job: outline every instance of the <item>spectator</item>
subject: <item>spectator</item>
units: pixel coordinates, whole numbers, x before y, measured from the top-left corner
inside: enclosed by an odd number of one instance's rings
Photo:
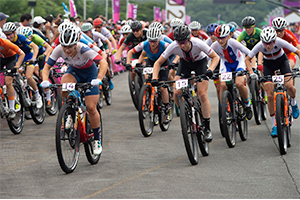
[[[6,38],[6,35],[2,32],[2,28],[3,26],[6,22],[6,20],[9,16],[1,12],[0,13],[0,37],[2,38]]]
[[[33,23],[33,32],[34,34],[38,34],[41,37],[47,42],[49,43],[50,41],[50,30],[51,24],[49,28],[49,25],[51,23],[46,23],[47,21],[43,18],[40,16],[36,16],[35,18],[34,16]],[[46,30],[46,34],[43,33],[42,30]],[[45,24],[48,24],[46,29]],[[48,37],[46,36],[48,35]],[[47,33],[48,31],[48,34]]]
[[[31,26],[32,16],[30,14],[26,13],[25,13],[21,15],[20,20],[19,26]]]

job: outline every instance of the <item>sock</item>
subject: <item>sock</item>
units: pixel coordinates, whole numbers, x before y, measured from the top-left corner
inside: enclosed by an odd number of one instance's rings
[[[15,99],[13,100],[9,100],[9,108],[13,110],[15,109]]]
[[[273,127],[275,126],[275,114],[271,115],[270,115]]]
[[[40,97],[39,90],[37,89],[38,90],[34,91],[36,98]]]
[[[93,129],[94,135],[94,140],[100,140],[99,134],[100,132],[100,127]]]
[[[246,107],[250,107],[250,102],[248,97],[247,99],[243,99],[244,103],[245,103]]]
[[[294,106],[295,106],[297,102],[296,103],[296,98],[291,98],[291,105]]]
[[[51,91],[49,90],[47,91],[45,91],[47,101],[50,101],[51,99]]]
[[[203,120],[204,126],[206,130],[210,130],[210,118],[203,118]]]

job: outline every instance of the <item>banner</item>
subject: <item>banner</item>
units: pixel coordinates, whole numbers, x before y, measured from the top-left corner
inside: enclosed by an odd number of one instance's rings
[[[165,21],[166,21],[166,12],[163,8],[162,13],[162,20]]]
[[[137,11],[138,5],[128,3],[128,7],[127,11],[128,9],[127,18],[133,18],[131,19],[136,20],[137,16]]]
[[[62,16],[69,18],[70,12],[66,6],[65,3],[62,3],[62,6],[63,4],[65,14]]]
[[[166,22],[168,22],[175,18],[178,18],[182,20],[183,21],[185,21],[186,16],[186,12],[185,3],[186,0],[166,0]]]
[[[185,21],[187,25],[189,25],[191,21],[191,17],[188,15],[186,15],[186,17]]]
[[[71,15],[69,16],[74,17],[78,16],[77,15],[76,6],[75,8],[74,0],[69,0],[70,11]]]
[[[160,8],[159,7],[155,7],[154,5],[154,21],[161,22],[162,18]]]
[[[120,12],[120,0],[113,0],[113,22],[115,23],[119,20]]]

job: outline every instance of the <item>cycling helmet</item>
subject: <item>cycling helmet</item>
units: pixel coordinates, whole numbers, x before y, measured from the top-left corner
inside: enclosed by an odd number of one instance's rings
[[[32,36],[33,32],[32,28],[31,27],[27,27],[21,26],[16,29],[16,34],[20,34],[25,36],[27,38],[31,36]]]
[[[129,25],[130,26],[133,21],[131,20],[127,20],[126,22],[125,20],[125,25]]]
[[[194,29],[200,30],[201,26],[201,24],[200,23],[196,21],[192,21],[189,25],[189,28],[192,30],[196,30]]]
[[[16,34],[23,35],[24,30],[24,26],[21,26],[16,29]]]
[[[182,41],[190,38],[191,36],[191,31],[189,27],[185,25],[181,25],[177,27],[176,27],[174,31],[173,32],[173,36],[176,41]]]
[[[244,27],[248,27],[254,25],[255,25],[255,18],[251,16],[246,16],[242,21],[242,26]]]
[[[272,27],[267,27],[263,29],[260,35],[261,40],[266,43],[268,43],[272,42],[276,40],[277,34],[274,28]]]
[[[160,39],[162,34],[161,35],[161,30],[157,28],[152,28],[148,30],[147,33],[147,38],[149,41],[153,40],[151,41],[155,40],[156,41]]]
[[[232,24],[235,28],[236,29],[239,27],[236,22],[232,21],[227,24]]]
[[[130,26],[132,30],[137,29],[141,30],[143,26],[141,22],[139,21],[133,21],[130,25]]]
[[[120,33],[125,34],[123,33],[128,33],[132,32],[132,31],[129,25],[126,25],[122,26],[122,27],[119,32]]]
[[[230,24],[226,24],[229,26],[230,30],[230,32],[234,32],[235,30],[235,26],[229,23]]]
[[[163,25],[161,23],[157,22],[154,22],[149,25],[149,29],[153,28],[157,28],[161,30],[162,32],[163,30]]]
[[[184,25],[183,21],[177,18],[175,18],[171,20],[170,25],[172,28],[177,26]]]
[[[70,29],[66,29],[61,33],[60,34],[59,41],[61,45],[66,46],[70,46],[76,44],[79,40],[80,39],[79,36],[79,32],[77,28],[74,28]]]
[[[206,28],[207,33],[214,33],[215,30],[218,26],[218,24],[214,23],[210,23],[212,24],[209,24]]]
[[[287,26],[287,22],[284,18],[280,17],[276,17],[278,18],[273,19],[272,23],[272,27],[276,30],[282,30],[286,28]]]
[[[103,25],[103,20],[100,18],[96,18],[93,22],[94,27],[95,26],[99,26]]]
[[[225,37],[227,37],[230,33],[230,27],[228,25],[224,24],[223,25],[219,25],[215,30],[215,32],[214,32],[216,36],[220,38]]]
[[[83,23],[81,27],[81,31],[85,32],[88,31],[92,30],[93,26],[91,23]]]
[[[74,27],[74,24],[71,22],[64,22],[60,24],[58,28],[59,33],[61,33],[66,29],[70,29]]]
[[[4,24],[2,28],[3,32],[13,32],[17,29],[16,25],[12,22],[8,22]]]

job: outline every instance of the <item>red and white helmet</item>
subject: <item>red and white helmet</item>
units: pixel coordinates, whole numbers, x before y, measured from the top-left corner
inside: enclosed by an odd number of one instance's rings
[[[214,32],[216,37],[222,38],[223,37],[227,37],[230,33],[230,27],[228,25],[224,24],[223,25],[219,25],[215,30],[215,32]]]

